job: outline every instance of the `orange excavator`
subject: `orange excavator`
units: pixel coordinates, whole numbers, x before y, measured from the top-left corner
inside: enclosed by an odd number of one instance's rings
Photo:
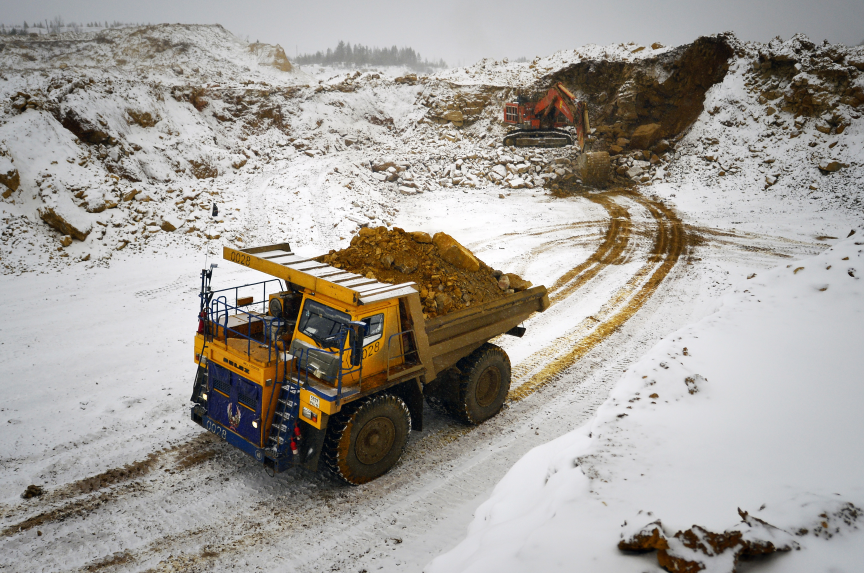
[[[548,90],[545,96],[538,101],[529,101],[520,96],[513,102],[504,104],[504,123],[517,127],[505,136],[503,141],[504,145],[522,147],[562,147],[573,144],[573,136],[562,128],[572,126],[576,129],[578,149],[582,152],[585,142],[585,133],[590,129],[586,104],[577,101],[574,95],[559,82]]]

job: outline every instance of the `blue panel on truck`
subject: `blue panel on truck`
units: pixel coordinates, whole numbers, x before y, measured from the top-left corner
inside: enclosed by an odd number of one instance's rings
[[[221,425],[252,443],[257,447],[261,447],[261,387],[246,379],[212,362],[208,365],[209,387],[210,391],[207,404],[208,416]],[[258,429],[252,425],[253,421],[257,421]]]

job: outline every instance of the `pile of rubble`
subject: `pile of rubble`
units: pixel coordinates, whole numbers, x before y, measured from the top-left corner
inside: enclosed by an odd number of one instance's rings
[[[360,229],[348,248],[338,251],[332,250],[317,260],[383,282],[397,284],[414,281],[419,287],[425,317],[432,318],[478,304],[488,302],[531,287],[531,283],[514,274],[494,270],[474,256],[469,250],[445,233],[436,233],[433,237],[424,232],[407,232],[397,227],[390,230],[384,227]]]

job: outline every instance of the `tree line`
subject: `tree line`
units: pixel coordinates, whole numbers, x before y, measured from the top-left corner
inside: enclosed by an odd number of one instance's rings
[[[436,61],[424,60],[419,53],[409,47],[399,48],[395,45],[389,48],[370,47],[359,44],[353,44],[340,41],[334,50],[329,48],[325,51],[318,51],[313,54],[300,54],[295,59],[296,63],[301,64],[338,65],[359,67],[364,66],[384,65],[405,66],[416,71],[424,71],[434,68],[444,68],[448,66],[443,59]]]
[[[142,23],[125,23],[116,20],[112,22],[107,21],[94,21],[85,23],[75,22],[74,21],[66,22],[58,16],[50,20],[38,21],[29,24],[25,20],[22,25],[15,25],[7,26],[0,22],[0,34],[5,35],[25,35],[35,28],[35,33],[41,33],[80,32],[89,29],[101,29],[116,28],[145,25]]]

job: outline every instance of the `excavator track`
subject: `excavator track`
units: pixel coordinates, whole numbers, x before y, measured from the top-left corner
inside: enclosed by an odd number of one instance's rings
[[[548,129],[544,130],[517,130],[509,132],[504,138],[503,142],[505,146],[556,148],[568,146],[573,144],[573,137],[565,131],[556,129]]]

